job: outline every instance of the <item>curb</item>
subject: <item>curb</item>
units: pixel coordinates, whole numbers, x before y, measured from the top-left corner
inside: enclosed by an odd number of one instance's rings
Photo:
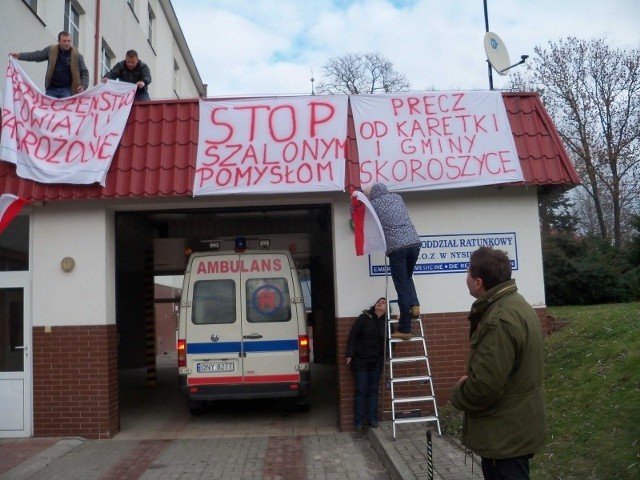
[[[5,472],[2,476],[2,480],[19,480],[31,477],[44,470],[52,463],[61,457],[67,454],[87,440],[77,437],[70,437],[68,438],[62,438],[53,445],[40,452],[11,470]]]

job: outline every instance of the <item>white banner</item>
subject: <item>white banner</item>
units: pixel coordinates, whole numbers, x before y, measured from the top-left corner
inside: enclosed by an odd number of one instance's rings
[[[284,193],[344,190],[345,160],[347,129],[348,96],[306,96],[218,101],[200,100],[199,137],[193,195],[212,195],[236,193]]]
[[[352,219],[354,227],[354,234],[356,255],[360,256],[364,254],[369,254],[379,252],[386,252],[386,241],[383,229],[375,210],[364,193],[359,191],[352,192]]]
[[[449,92],[433,91],[390,94],[354,95],[350,97],[355,126],[359,157],[361,183],[363,187],[378,182],[384,182],[391,191],[411,191],[465,187],[523,181],[523,175],[501,93],[496,91]]]
[[[6,76],[0,145],[0,159],[16,164],[17,176],[42,183],[92,184],[97,183],[104,186],[105,178],[126,124],[135,95],[135,84],[110,81],[98,85],[80,94],[65,99],[57,99],[46,96],[35,86],[14,59],[10,58]]]

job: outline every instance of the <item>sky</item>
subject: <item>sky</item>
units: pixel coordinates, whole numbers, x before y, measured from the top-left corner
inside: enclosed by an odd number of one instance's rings
[[[312,77],[316,86],[323,76],[322,69],[329,59],[352,53],[378,52],[393,63],[394,69],[405,76],[413,90],[483,90],[489,88],[488,71],[483,39],[486,32],[483,0],[171,0],[203,82],[207,84],[209,97],[302,94],[311,93]],[[534,47],[548,48],[548,43],[572,36],[584,39],[603,38],[610,47],[628,50],[640,47],[640,0],[486,0],[489,28],[504,42],[511,64],[520,60],[521,55],[534,56]],[[495,89],[506,88],[509,77],[492,72]]]

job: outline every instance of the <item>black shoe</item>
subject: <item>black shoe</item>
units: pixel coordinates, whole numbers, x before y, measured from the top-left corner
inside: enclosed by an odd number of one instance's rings
[[[363,429],[363,425],[359,424],[356,425],[356,430],[358,433],[362,433]]]
[[[373,428],[378,428],[379,424],[379,423],[376,419],[375,421],[372,421],[368,424]]]

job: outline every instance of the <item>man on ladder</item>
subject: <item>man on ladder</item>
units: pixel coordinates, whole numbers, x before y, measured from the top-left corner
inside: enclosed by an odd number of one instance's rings
[[[413,280],[413,271],[418,258],[421,244],[420,238],[410,218],[403,199],[399,194],[389,192],[385,184],[381,183],[375,183],[365,192],[378,218],[383,231],[386,243],[386,254],[389,259],[391,275],[398,298],[399,314],[399,321],[397,331],[392,333],[390,337],[405,340],[411,339],[411,319],[420,317],[420,305]]]
[[[389,259],[391,274],[398,297],[398,303],[400,311],[399,320],[388,320],[387,329],[389,360],[389,372],[393,434],[395,440],[397,423],[435,422],[439,433],[441,433],[436,402],[427,352],[426,337],[420,317],[420,307],[413,279],[413,271],[418,258],[421,245],[420,238],[409,216],[403,200],[398,194],[390,193],[385,184],[377,183],[366,190],[366,195],[360,192],[354,192],[352,198],[354,227],[357,254],[385,252]],[[407,356],[393,357],[393,345],[398,342],[407,342],[422,347],[421,352]],[[424,407],[432,411],[432,415],[424,416],[420,415],[407,417],[397,409],[402,406]],[[419,332],[412,334],[412,318],[418,319]],[[403,395],[397,395],[402,384]],[[398,326],[396,332],[391,329],[396,323]],[[387,286],[384,295],[388,296]]]

